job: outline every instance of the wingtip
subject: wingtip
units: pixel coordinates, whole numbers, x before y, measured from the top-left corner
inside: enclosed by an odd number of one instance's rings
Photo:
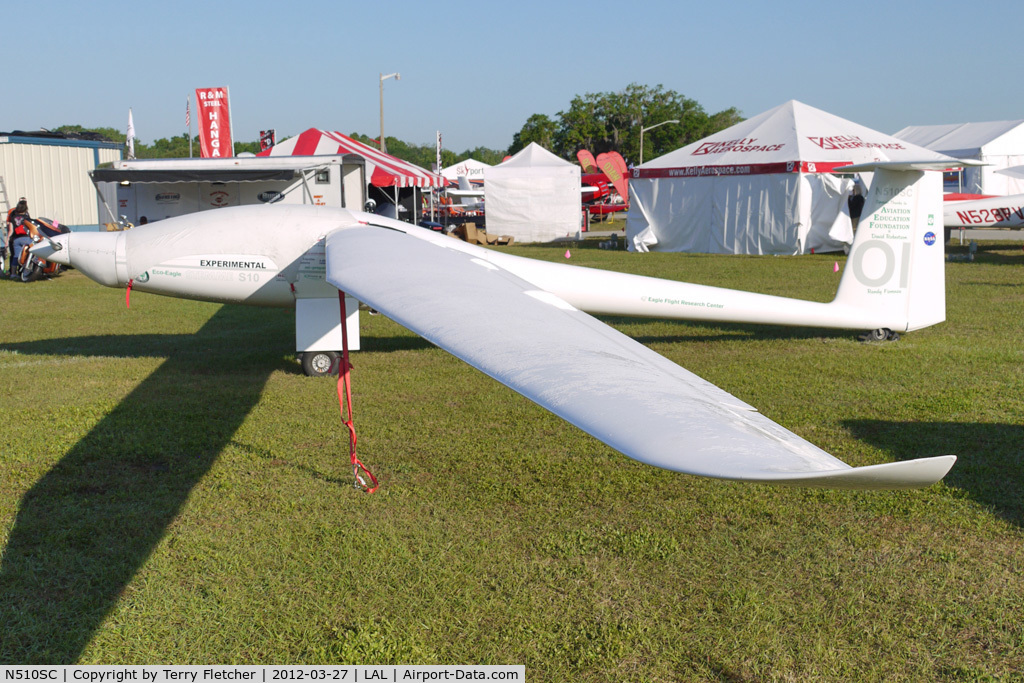
[[[874,490],[924,488],[940,481],[950,470],[958,457],[954,455],[939,456],[831,471],[784,476],[770,482],[779,484],[809,487]]]

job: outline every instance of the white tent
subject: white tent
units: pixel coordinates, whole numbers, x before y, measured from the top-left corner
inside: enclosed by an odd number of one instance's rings
[[[535,143],[531,144],[504,162],[484,171],[487,233],[513,236],[517,242],[534,242],[545,241],[576,234],[580,228],[582,212],[580,167],[558,157]]]
[[[1024,120],[1003,121],[919,126],[908,126],[893,135],[898,138],[953,157],[976,160],[989,165],[977,167],[964,167],[962,192],[1001,195],[1024,193],[1024,180],[998,173],[999,170],[1024,164]]]
[[[471,181],[483,181],[485,170],[493,167],[483,162],[470,158],[447,167],[441,170],[440,174],[447,180],[456,183],[459,177],[465,177]]]
[[[916,146],[793,100],[634,169],[630,181],[630,207],[627,217],[627,241],[631,250],[646,250],[744,254],[797,254],[812,251],[837,251],[852,242],[853,232],[846,202],[855,182],[830,174],[833,169],[846,165],[877,160],[923,161],[948,159],[942,155]]]

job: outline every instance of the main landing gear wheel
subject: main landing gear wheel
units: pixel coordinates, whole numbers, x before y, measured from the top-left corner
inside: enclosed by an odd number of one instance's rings
[[[864,342],[875,341],[873,342],[890,341],[898,341],[900,337],[899,333],[886,328],[877,328],[879,329],[870,330],[858,335],[858,340]]]
[[[305,375],[310,376],[319,377],[337,374],[339,354],[332,351],[312,351],[300,353],[300,361]]]

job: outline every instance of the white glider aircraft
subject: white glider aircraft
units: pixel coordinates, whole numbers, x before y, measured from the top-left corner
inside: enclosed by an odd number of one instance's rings
[[[341,324],[339,291],[351,295],[630,457],[665,469],[714,478],[819,487],[876,489],[923,487],[942,479],[956,459],[951,455],[853,468],[758,413],[756,409],[675,364],[587,313],[874,330],[878,339],[942,322],[945,316],[944,257],[941,239],[941,186],[939,174],[921,172],[944,165],[879,163],[848,168],[876,172],[835,301],[825,304],[538,261],[480,248],[412,225],[364,213],[310,206],[237,207],[183,216],[118,233],[74,233],[57,237],[34,247],[39,256],[75,267],[101,284],[173,296],[215,301],[296,308],[297,347],[307,371],[323,370],[336,356],[317,347]]]

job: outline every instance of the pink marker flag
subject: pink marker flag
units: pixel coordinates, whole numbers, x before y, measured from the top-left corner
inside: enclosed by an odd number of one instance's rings
[[[571,255],[570,250],[567,249],[564,255],[566,259],[572,258],[571,257]]]
[[[839,272],[839,267],[838,262],[835,262],[833,272]]]

